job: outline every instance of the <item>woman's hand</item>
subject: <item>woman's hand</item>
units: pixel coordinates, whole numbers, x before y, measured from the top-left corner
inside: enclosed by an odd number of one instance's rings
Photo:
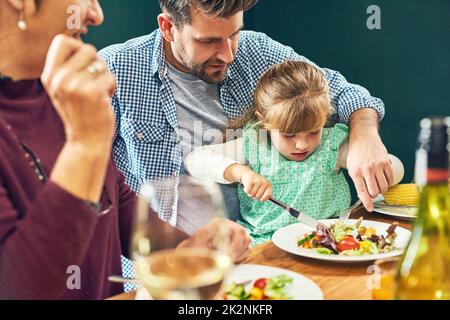
[[[41,79],[61,119],[65,129],[66,142],[52,170],[50,179],[64,190],[81,199],[97,203],[100,199],[107,168],[110,158],[115,119],[110,103],[110,96],[115,92],[115,81],[113,76],[108,72],[104,63],[98,60],[95,48],[72,38],[62,35],[57,35],[54,39],[49,50],[44,70]]]
[[[114,115],[110,103],[110,96],[115,92],[115,79],[107,70],[105,63],[97,58],[97,50],[92,46],[63,35],[57,35],[53,41],[48,53],[46,63],[41,79],[65,127],[67,142],[79,142],[93,146],[105,144],[110,146],[114,131]]]
[[[229,237],[229,251],[228,253],[235,262],[239,262],[246,258],[250,250],[251,239],[245,228],[238,224],[227,219],[216,218],[209,223],[200,228],[189,238],[185,240],[178,245],[178,248],[188,247],[207,248],[211,249],[213,246],[214,239],[220,231],[220,227],[225,226],[228,231]]]

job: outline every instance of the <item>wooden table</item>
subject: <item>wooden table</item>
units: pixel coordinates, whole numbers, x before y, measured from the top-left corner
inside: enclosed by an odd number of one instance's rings
[[[277,247],[271,242],[267,242],[253,248],[247,259],[242,263],[258,264],[283,268],[297,272],[311,279],[317,283],[323,291],[325,299],[338,300],[366,300],[371,299],[371,293],[367,285],[371,273],[366,269],[374,262],[358,263],[335,263],[315,260],[302,257],[287,253]],[[381,222],[390,223],[397,221],[401,227],[411,230],[411,223],[407,221],[396,219],[382,215],[378,213],[369,213],[362,208],[351,216],[357,218],[362,215],[367,220],[372,220]],[[116,296],[111,299],[115,300],[127,300],[134,299],[134,293],[129,293]]]

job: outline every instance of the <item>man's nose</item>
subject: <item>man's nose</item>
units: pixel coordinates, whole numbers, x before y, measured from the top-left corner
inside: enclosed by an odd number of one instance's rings
[[[219,51],[217,55],[217,58],[227,64],[231,64],[232,63],[234,59],[233,46],[232,40],[228,39],[227,39],[220,41],[220,46]]]

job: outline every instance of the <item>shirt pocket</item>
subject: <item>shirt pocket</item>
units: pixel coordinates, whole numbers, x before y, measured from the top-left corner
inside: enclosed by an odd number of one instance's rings
[[[122,124],[121,127],[121,132],[125,139],[130,142],[137,143],[160,143],[164,140],[166,132],[166,126],[163,124],[157,124],[146,122],[137,121],[129,119],[121,119]]]
[[[169,126],[165,123],[144,122],[126,118],[121,118],[121,135],[125,144],[125,154],[118,156],[125,158],[127,170],[132,175],[141,182],[156,178],[172,176],[178,167],[179,163],[175,148],[174,135]]]

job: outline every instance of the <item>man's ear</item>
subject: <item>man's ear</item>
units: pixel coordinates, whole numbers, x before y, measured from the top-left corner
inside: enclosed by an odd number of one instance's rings
[[[36,14],[37,10],[36,0],[6,0],[12,8],[15,11],[19,13],[19,12],[23,12],[25,20],[28,17],[34,16]]]
[[[157,19],[159,28],[163,36],[166,41],[170,42],[174,41],[174,39],[172,31],[174,27],[175,27],[169,14],[165,13],[161,13],[158,17]]]

